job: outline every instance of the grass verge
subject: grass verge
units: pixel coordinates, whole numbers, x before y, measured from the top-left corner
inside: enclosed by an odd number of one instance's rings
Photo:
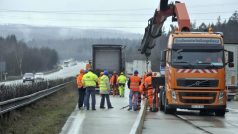
[[[65,88],[52,95],[49,96],[23,108],[19,109],[3,115],[0,118],[0,134],[56,134],[60,132],[67,118],[71,113],[74,109],[77,102],[77,92],[76,87],[72,84],[68,84]]]

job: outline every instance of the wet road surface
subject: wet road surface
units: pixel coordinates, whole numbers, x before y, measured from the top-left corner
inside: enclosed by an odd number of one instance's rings
[[[74,76],[76,76],[79,72],[80,69],[84,69],[86,65],[86,63],[84,62],[78,62],[77,65],[74,66],[64,67],[60,70],[59,71],[44,75],[44,78],[48,80],[60,79],[69,77]],[[22,79],[18,79],[20,80],[15,80],[3,82],[0,82],[0,85],[4,84],[5,85],[14,85],[21,84],[23,83]],[[30,84],[26,82],[25,84]]]
[[[127,111],[127,108],[123,109],[120,109],[123,107],[128,105],[128,97],[123,98],[110,96],[111,101],[114,108],[112,109],[107,109],[107,106],[105,105],[106,109],[99,109],[100,97],[101,96],[97,95],[96,106],[97,111],[87,110],[78,110],[77,107],[68,119],[63,128],[61,134],[100,134],[129,134],[132,127],[134,123],[139,112],[129,111]],[[128,89],[126,89],[126,94],[128,94]]]
[[[159,112],[155,113],[147,112],[147,113],[144,124],[144,128],[142,132],[143,134],[162,133],[170,134],[174,133],[179,134],[204,134],[202,133],[209,134],[237,134],[238,132],[238,102],[232,101],[233,102],[228,102],[228,106],[229,112],[226,113],[225,117],[218,117],[211,113],[208,113],[204,115],[200,115],[198,111],[178,110],[178,112],[174,115],[164,114],[163,112]]]

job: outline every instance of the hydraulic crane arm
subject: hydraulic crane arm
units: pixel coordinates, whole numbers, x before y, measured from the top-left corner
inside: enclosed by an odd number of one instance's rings
[[[151,49],[154,48],[155,44],[155,41],[157,37],[161,36],[162,32],[162,28],[164,23],[168,17],[172,16],[172,21],[177,21],[178,23],[178,30],[181,31],[190,31],[190,21],[188,13],[186,7],[184,3],[177,2],[170,4],[168,4],[168,0],[161,0],[160,3],[159,7],[156,10],[153,17],[148,20],[148,25],[145,29],[144,37],[143,38],[141,44],[141,49],[140,47],[141,54],[145,54],[147,58],[148,57],[149,57],[151,53]]]

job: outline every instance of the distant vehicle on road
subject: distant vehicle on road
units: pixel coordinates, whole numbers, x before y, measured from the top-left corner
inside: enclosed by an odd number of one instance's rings
[[[44,74],[42,73],[36,73],[35,76],[35,81],[44,81]]]
[[[26,83],[24,82],[29,81],[34,82],[35,81],[34,74],[32,73],[25,73],[23,77],[23,83]]]
[[[65,60],[67,61],[64,61],[63,66],[65,67],[69,67],[70,60],[69,62],[69,60]]]

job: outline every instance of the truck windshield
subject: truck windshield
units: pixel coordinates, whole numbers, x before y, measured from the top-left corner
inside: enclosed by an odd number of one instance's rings
[[[223,51],[221,50],[205,50],[207,51],[201,50],[203,51],[195,50],[189,50],[180,49],[176,50],[172,50],[172,56],[171,62],[172,60],[172,65],[177,66],[186,66],[190,68],[190,67],[195,68],[220,68],[224,66],[223,53]]]

